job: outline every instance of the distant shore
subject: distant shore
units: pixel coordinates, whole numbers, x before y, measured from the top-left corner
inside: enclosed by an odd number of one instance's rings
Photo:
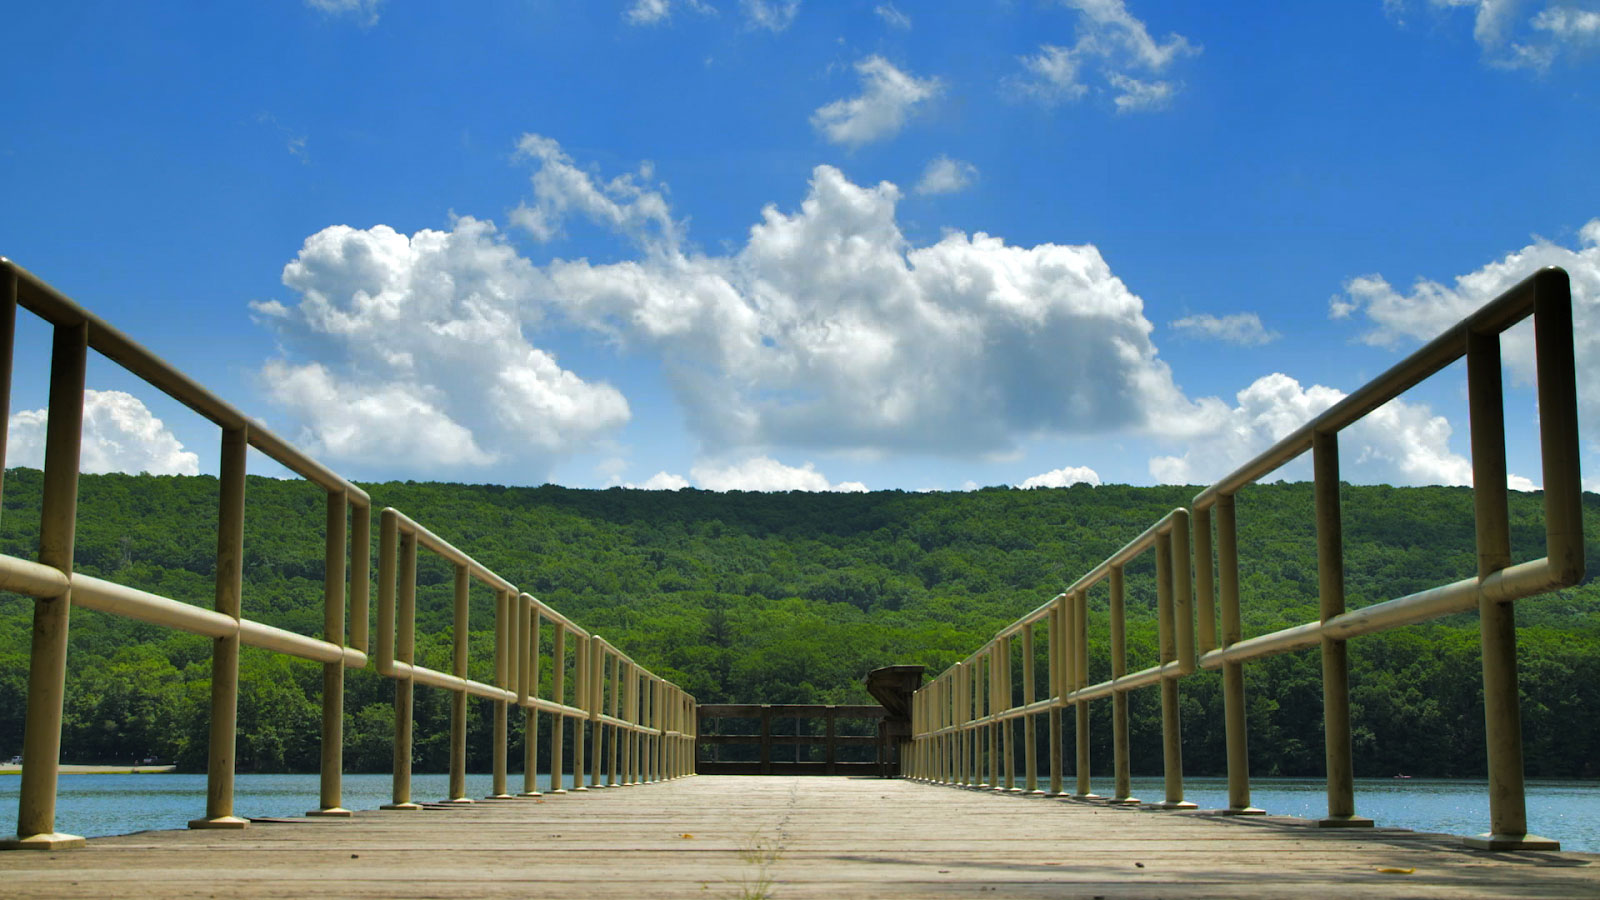
[[[175,771],[175,765],[147,765],[127,766],[105,765],[76,765],[64,764],[59,767],[59,772],[63,774],[150,774],[169,773]],[[0,764],[0,775],[19,775],[23,766],[10,764]]]

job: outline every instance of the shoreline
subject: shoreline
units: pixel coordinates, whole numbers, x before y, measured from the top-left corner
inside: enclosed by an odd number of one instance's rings
[[[128,766],[106,765],[78,765],[61,764],[58,770],[60,774],[158,774],[171,773],[176,770],[176,765],[142,765]],[[0,775],[19,775],[22,769],[22,765],[0,764]]]

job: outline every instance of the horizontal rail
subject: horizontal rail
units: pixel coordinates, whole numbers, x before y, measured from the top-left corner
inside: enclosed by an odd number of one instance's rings
[[[227,431],[249,428],[252,446],[299,475],[331,491],[339,491],[364,506],[371,503],[367,493],[280,438],[111,325],[73,301],[13,261],[0,256],[0,278],[10,273],[17,278],[16,303],[54,325],[87,325],[88,346]]]

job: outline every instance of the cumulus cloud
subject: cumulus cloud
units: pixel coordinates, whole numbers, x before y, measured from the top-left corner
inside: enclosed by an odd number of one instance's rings
[[[370,27],[379,21],[378,9],[385,0],[304,0],[306,6],[320,11],[329,16],[351,16],[363,27]]]
[[[1024,489],[1035,488],[1063,488],[1082,483],[1097,486],[1102,483],[1099,474],[1091,468],[1079,466],[1068,466],[1029,477],[1017,486]]]
[[[637,171],[602,180],[578,167],[555,140],[529,132],[518,140],[516,158],[537,164],[530,181],[533,192],[533,203],[521,203],[511,214],[511,222],[541,242],[561,237],[564,219],[574,214],[643,240],[675,245],[680,237],[680,225],[672,220],[664,187],[655,185],[652,165],[644,162]]]
[[[1103,80],[1115,92],[1114,103],[1118,112],[1151,111],[1167,108],[1179,87],[1174,81],[1137,79],[1129,73],[1159,74],[1169,69],[1176,60],[1198,54],[1202,49],[1177,33],[1168,34],[1164,40],[1154,39],[1144,22],[1130,13],[1122,0],[1062,0],[1062,5],[1077,11],[1076,40],[1070,44],[1041,43],[1038,53],[1018,58],[1023,72],[1003,81],[1004,92],[1014,99],[1034,100],[1049,106],[1081,99],[1094,89],[1092,82]]]
[[[909,16],[891,4],[879,4],[873,9],[876,15],[891,27],[904,30],[912,28],[912,22]]]
[[[1560,57],[1590,51],[1600,46],[1600,12],[1579,3],[1548,2],[1528,19],[1518,16],[1524,5],[1520,0],[1427,0],[1427,8],[1446,13],[1459,8],[1473,13],[1473,37],[1482,49],[1485,62],[1499,68],[1546,70]],[[1385,0],[1385,10],[1403,27],[1407,0]]]
[[[643,484],[636,485],[629,483],[624,487],[646,490],[680,490],[690,486],[689,480],[679,475],[669,473],[663,470],[650,477]]]
[[[970,455],[1009,450],[1026,434],[1131,431],[1180,436],[1207,419],[1202,413],[1220,400],[1188,401],[1157,354],[1142,306],[1092,245],[1015,247],[987,234],[950,232],[931,246],[915,246],[901,234],[895,215],[900,192],[892,183],[859,187],[831,166],[818,166],[798,211],[766,207],[742,249],[722,257],[657,247],[640,259],[608,264],[558,260],[545,268],[549,301],[577,326],[605,333],[626,350],[642,349],[659,358],[696,434],[713,446],[810,446],[867,450],[918,450]]]
[[[977,167],[971,163],[954,159],[942,154],[929,162],[915,188],[918,194],[942,194],[958,192],[967,188],[974,182],[978,174]]]
[[[538,278],[531,264],[507,245],[492,223],[463,216],[450,231],[423,230],[407,237],[382,224],[366,230],[335,225],[307,238],[297,258],[284,267],[283,284],[301,296],[295,307],[272,301],[252,304],[258,317],[279,332],[286,356],[268,362],[260,373],[270,397],[297,416],[304,428],[300,441],[335,458],[411,466],[480,466],[506,459],[544,461],[586,445],[629,421],[627,400],[610,385],[586,383],[524,337],[523,322],[539,318],[531,301]],[[406,447],[407,459],[395,460],[396,447]]]
[[[1279,333],[1266,329],[1257,313],[1238,313],[1218,317],[1208,314],[1196,314],[1170,321],[1169,326],[1175,330],[1197,338],[1211,339],[1243,346],[1255,346],[1267,344],[1281,337]]]
[[[80,471],[88,473],[122,472],[132,474],[147,473],[157,475],[194,475],[199,473],[198,456],[186,450],[176,436],[135,397],[124,392],[86,389],[84,395],[82,436],[80,451]],[[42,468],[43,464],[48,410],[20,411],[11,415],[8,422],[7,465]]]
[[[1352,278],[1345,286],[1345,293],[1330,302],[1330,316],[1337,319],[1361,314],[1373,326],[1361,335],[1361,341],[1378,346],[1395,347],[1409,342],[1429,340],[1543,266],[1560,266],[1566,270],[1571,281],[1579,415],[1583,423],[1600,423],[1600,217],[1579,228],[1575,250],[1541,238],[1477,270],[1455,278],[1452,285],[1419,278],[1408,291],[1396,290],[1381,274]],[[1502,358],[1520,384],[1533,384],[1536,372],[1531,330],[1519,327],[1502,334]]]
[[[799,0],[743,0],[743,8],[748,22],[752,27],[765,29],[774,32],[784,31],[792,24],[797,15],[800,4]]]
[[[694,466],[691,471],[694,482],[703,489],[715,491],[764,491],[863,492],[868,489],[860,482],[832,483],[808,461],[799,467],[788,466],[766,456],[756,456],[742,461],[726,465],[704,464]]]
[[[900,70],[880,56],[872,55],[857,62],[855,68],[861,79],[862,93],[856,97],[837,100],[817,109],[811,119],[812,126],[833,143],[856,147],[878,140],[892,137],[900,131],[911,114],[941,92],[942,84],[936,77],[920,79]]]
[[[1287,375],[1275,373],[1258,379],[1236,395],[1237,405],[1222,412],[1208,433],[1191,438],[1183,456],[1155,456],[1148,465],[1151,475],[1162,483],[1206,484],[1222,478],[1345,397],[1344,391],[1319,385],[1305,387]],[[1468,485],[1472,483],[1471,461],[1449,449],[1453,428],[1445,417],[1433,414],[1428,406],[1394,399],[1340,433],[1341,478],[1349,481],[1418,484]],[[1287,478],[1309,478],[1305,457],[1281,473]],[[1532,489],[1532,481],[1513,474],[1510,485],[1516,489]]]

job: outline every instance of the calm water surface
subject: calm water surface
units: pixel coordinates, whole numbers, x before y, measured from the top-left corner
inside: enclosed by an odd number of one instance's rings
[[[65,774],[60,777],[57,830],[87,836],[103,836],[147,830],[181,828],[204,813],[206,776],[186,774],[108,775]],[[1408,779],[1357,779],[1357,811],[1383,826],[1462,835],[1486,832],[1488,825],[1487,789],[1484,780]],[[1528,782],[1527,800],[1530,831],[1562,841],[1563,850],[1600,852],[1600,782],[1539,780]],[[313,775],[238,775],[236,782],[236,813],[248,817],[298,816],[317,805],[319,779]],[[1317,779],[1260,779],[1252,783],[1252,802],[1270,813],[1315,818],[1326,812],[1325,784]],[[390,800],[392,780],[389,775],[345,775],[342,802],[350,809],[372,809]],[[1196,777],[1185,780],[1187,798],[1205,808],[1226,807],[1226,779]],[[20,778],[0,775],[0,832],[12,832]],[[413,798],[421,802],[442,799],[447,795],[447,775],[413,775]],[[1164,796],[1160,777],[1133,779],[1134,794],[1148,801]],[[466,795],[479,798],[490,793],[491,775],[468,775]],[[1109,789],[1109,779],[1095,782],[1097,792]],[[520,788],[520,774],[509,779],[513,790]]]

